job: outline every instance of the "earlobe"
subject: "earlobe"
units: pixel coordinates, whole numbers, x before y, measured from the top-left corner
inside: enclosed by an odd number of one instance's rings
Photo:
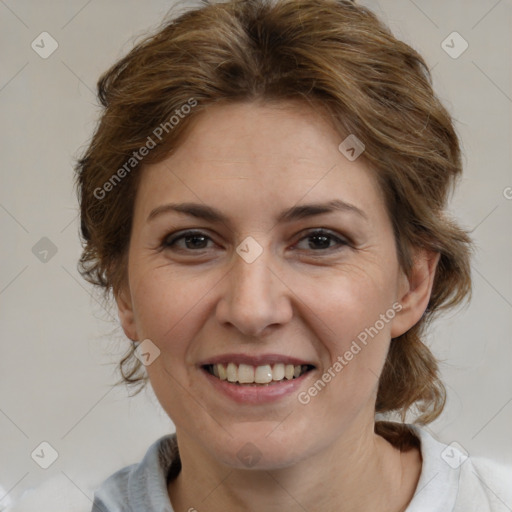
[[[400,287],[400,294],[399,301],[402,307],[400,311],[394,319],[391,331],[391,337],[395,338],[403,334],[416,324],[420,320],[428,305],[432,290],[436,270],[440,257],[440,253],[424,250],[418,250],[415,255],[413,267],[409,276],[401,275],[402,284]]]
[[[139,340],[137,333],[135,319],[131,297],[130,291],[128,286],[124,286],[114,294],[118,310],[118,313],[121,325],[125,334],[130,340],[135,341]]]

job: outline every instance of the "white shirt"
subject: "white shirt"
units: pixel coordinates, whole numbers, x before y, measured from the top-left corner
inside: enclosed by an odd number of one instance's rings
[[[421,473],[414,496],[405,512],[512,512],[512,467],[502,466],[486,459],[467,457],[465,453],[454,446],[444,444],[438,441],[425,430],[412,426],[421,442],[421,452],[423,460]]]

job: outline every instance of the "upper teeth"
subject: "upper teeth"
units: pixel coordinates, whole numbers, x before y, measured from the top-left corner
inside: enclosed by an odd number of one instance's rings
[[[222,380],[227,380],[230,382],[236,382],[244,384],[252,383],[265,384],[275,381],[280,381],[286,378],[289,380],[300,376],[302,371],[302,366],[289,364],[278,363],[272,365],[268,364],[254,367],[255,366],[244,364],[237,365],[234,363],[228,363],[227,365],[221,364],[216,364],[212,365],[212,370],[214,375]]]

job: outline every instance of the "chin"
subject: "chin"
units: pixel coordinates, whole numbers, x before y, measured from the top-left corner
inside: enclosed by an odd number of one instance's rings
[[[259,424],[252,428],[243,428],[244,424],[237,425],[237,432],[231,436],[226,434],[221,441],[209,445],[208,449],[214,458],[231,468],[238,469],[270,470],[283,468],[292,466],[308,456],[315,449],[311,444],[311,434],[307,436],[296,435],[288,429],[277,432],[276,425],[274,421],[270,429],[268,423]]]

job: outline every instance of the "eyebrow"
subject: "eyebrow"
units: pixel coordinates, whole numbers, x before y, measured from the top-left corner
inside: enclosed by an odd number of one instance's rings
[[[338,199],[323,203],[314,203],[303,205],[294,206],[281,212],[276,219],[278,223],[284,223],[338,211],[355,214],[368,221],[368,217],[364,211],[354,205]],[[148,216],[147,223],[163,213],[176,212],[215,223],[229,223],[229,219],[218,209],[199,203],[171,203],[159,206],[152,210]]]

